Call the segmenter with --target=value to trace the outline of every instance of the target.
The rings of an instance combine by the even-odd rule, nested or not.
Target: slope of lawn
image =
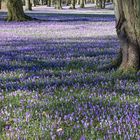
[[[41,21],[19,22],[21,23],[0,21],[0,106],[0,139],[4,140],[9,139],[23,139],[32,140],[36,139],[49,140],[80,140],[100,140],[104,139],[111,140],[129,140],[131,139],[136,140],[140,137],[139,133],[140,125],[140,117],[139,113],[140,107],[140,73],[133,74],[117,72],[115,67],[113,67],[113,61],[117,56],[120,47],[115,30],[115,20],[114,16],[96,15],[56,14],[48,15],[44,14],[48,21]],[[37,16],[41,16],[39,13]]]

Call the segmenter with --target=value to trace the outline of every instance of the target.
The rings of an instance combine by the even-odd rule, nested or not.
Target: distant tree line
[[[78,4],[76,5],[80,5],[80,8],[84,8],[86,3],[95,3],[98,8],[105,8],[106,1],[107,2],[113,2],[113,0],[23,0],[23,3],[29,3],[33,6],[40,5],[47,5],[49,7],[53,6],[57,9],[62,9],[62,5],[66,5],[69,6],[70,4],[70,9],[75,9],[75,5]],[[30,9],[32,8],[27,8]]]
[[[106,5],[106,2],[113,2],[113,0],[94,0],[95,4],[96,2],[97,7],[104,9]]]
[[[10,21],[14,20],[18,21],[29,20],[30,18],[24,14],[23,6],[25,6],[25,10],[32,10],[32,7],[38,5],[45,5],[49,7],[55,7],[55,9],[62,9],[63,5],[68,6],[70,6],[70,9],[74,9],[76,8],[76,4],[79,5],[80,8],[84,8],[86,3],[95,3],[98,8],[105,8],[106,3],[108,2],[112,2],[114,0],[0,0],[0,8],[1,10],[1,6],[2,2],[5,2],[6,4],[6,6],[8,10],[8,16],[7,20]]]
[[[70,6],[70,9],[74,9],[76,8],[76,4],[79,5],[80,8],[84,8],[86,3],[95,3],[98,8],[103,8],[101,9],[105,8],[106,3],[109,2],[113,2],[113,0],[22,0],[22,4],[24,5],[26,10],[32,10],[32,7],[35,7],[37,5],[47,5],[48,7],[52,7],[51,6],[56,8],[57,9],[62,9],[63,5],[68,6]],[[0,0],[0,8],[1,10],[1,5],[2,1],[8,2],[10,0]],[[12,0],[15,1],[17,0]]]

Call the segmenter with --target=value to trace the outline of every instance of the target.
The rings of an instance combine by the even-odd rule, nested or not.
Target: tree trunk
[[[1,8],[1,0],[0,1],[0,10]]]
[[[36,0],[32,0],[32,2],[31,0],[32,6],[36,7]]]
[[[77,0],[77,5],[80,5],[80,0]]]
[[[56,3],[55,9],[62,9],[62,0],[57,0]]]
[[[138,69],[139,69],[140,63],[140,1],[138,0],[115,0],[114,2],[116,19],[117,19],[116,23],[116,27],[117,33],[121,43],[121,50],[122,58],[121,62],[120,67],[121,70]]]
[[[71,0],[71,4],[70,9],[75,9],[76,0]]]
[[[71,0],[66,0],[66,6],[69,6],[71,4]]]
[[[10,21],[23,21],[31,19],[31,18],[25,15],[23,10],[22,1],[20,0],[7,0],[7,4],[8,14],[7,20]]]
[[[96,0],[96,6],[99,8],[104,9],[105,7],[106,0]]]
[[[84,8],[85,6],[85,0],[80,0],[80,8]]]
[[[27,0],[25,1],[26,9],[27,10],[31,11],[32,9],[32,5],[30,0]]]
[[[51,0],[48,0],[47,6],[50,7],[51,7]]]
[[[40,0],[40,5],[44,5],[43,0]]]

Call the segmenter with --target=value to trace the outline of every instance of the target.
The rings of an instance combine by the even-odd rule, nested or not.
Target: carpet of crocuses
[[[79,14],[57,14],[36,14],[35,17],[47,19],[45,21],[11,22],[0,21],[0,106],[0,139],[4,140],[8,139],[13,140],[84,140],[138,140],[140,137],[140,78],[140,72],[136,73],[128,73],[123,74],[117,71],[115,67],[113,67],[113,61],[117,56],[120,47],[115,30],[115,20],[114,16]]]

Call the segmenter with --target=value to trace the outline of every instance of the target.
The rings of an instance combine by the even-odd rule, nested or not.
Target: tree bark
[[[0,10],[1,8],[1,0],[0,1]]]
[[[7,21],[24,21],[32,19],[31,18],[24,14],[22,3],[22,1],[20,0],[7,0],[7,4],[8,14]]]
[[[51,7],[51,0],[48,0],[47,6],[50,7]]]
[[[114,1],[116,20],[116,27],[117,33],[121,43],[121,50],[122,58],[120,66],[121,71],[122,70],[137,69],[135,70],[139,69],[140,63],[140,1],[138,0],[116,0]]]
[[[56,3],[55,9],[62,9],[62,0],[57,0]]]
[[[32,9],[32,5],[30,0],[27,0],[25,1],[26,9],[27,10],[31,11]]]
[[[80,0],[77,0],[77,5],[80,5]]]
[[[40,5],[44,5],[43,0],[40,0]]]
[[[36,7],[36,0],[32,0],[32,6]]]
[[[84,8],[85,6],[85,0],[80,0],[80,8]]]
[[[96,0],[96,6],[99,8],[104,9],[105,7],[106,0]]]
[[[70,9],[75,9],[76,0],[71,0],[71,4]]]

